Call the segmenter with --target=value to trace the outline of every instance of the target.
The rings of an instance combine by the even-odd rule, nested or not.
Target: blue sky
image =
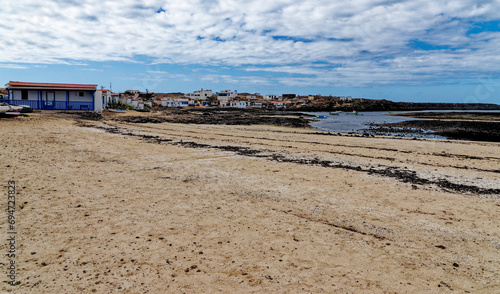
[[[113,1],[93,0],[70,1],[52,0],[41,1],[20,0],[3,3],[0,12],[0,84],[10,81],[92,83],[119,91],[130,89],[154,92],[190,92],[202,88],[216,91],[227,89],[265,94],[281,94],[285,93],[339,95],[399,101],[500,103],[500,1],[436,1],[358,0],[351,1],[323,0],[298,1],[294,0],[191,0],[177,1],[155,0],[138,1],[134,0]]]

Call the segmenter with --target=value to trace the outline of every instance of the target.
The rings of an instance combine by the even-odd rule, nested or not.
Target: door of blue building
[[[43,107],[44,109],[48,109],[53,110],[55,105],[55,92],[46,92],[46,96],[44,101],[43,99]]]

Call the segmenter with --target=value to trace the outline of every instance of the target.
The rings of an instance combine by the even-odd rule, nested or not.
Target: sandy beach
[[[8,285],[7,269],[2,271],[0,292],[27,293],[379,293],[500,293],[500,143],[351,136],[334,136],[312,129],[262,125],[229,125],[162,123],[133,123],[111,119],[87,120],[71,114],[40,112],[14,119],[0,118],[2,150],[0,154],[3,196],[7,194],[9,180],[16,181],[16,286]],[[3,213],[0,227],[2,270],[9,264],[7,213]],[[2,200],[3,211],[8,207],[6,195]]]

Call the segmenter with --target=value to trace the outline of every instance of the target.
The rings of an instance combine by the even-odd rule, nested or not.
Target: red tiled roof
[[[88,84],[74,84],[52,83],[37,83],[25,82],[11,81],[5,85],[9,88],[16,88],[21,89],[19,88],[34,89],[44,88],[51,89],[73,89],[92,90],[96,90],[97,86],[98,85]]]

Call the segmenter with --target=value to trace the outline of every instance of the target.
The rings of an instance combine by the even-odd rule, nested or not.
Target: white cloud
[[[25,69],[29,68],[28,66],[16,64],[4,64],[0,63],[0,68],[18,69]]]
[[[223,75],[218,75],[213,74],[209,75],[205,75],[200,79],[205,82],[219,83],[230,84],[234,86],[247,85],[269,85],[273,84],[273,79],[257,76],[245,76]]]
[[[283,83],[301,83],[318,85],[339,84],[347,86],[394,83],[411,83],[437,78],[451,78],[473,73],[485,74],[498,72],[500,65],[498,54],[500,39],[499,32],[485,32],[467,35],[472,22],[499,20],[500,0],[452,0],[444,1],[416,0],[412,1],[382,0],[359,0],[347,2],[338,0],[255,0],[251,1],[237,0],[150,0],[144,1],[134,0],[114,1],[92,0],[70,1],[48,0],[43,2],[32,0],[19,0],[2,3],[0,33],[4,40],[0,46],[0,61],[3,65],[28,64],[75,63],[91,61],[115,61],[140,62],[143,55],[149,57],[155,64],[167,63],[210,65],[237,67],[242,66],[248,71],[264,71],[292,75],[278,79]],[[221,74],[217,79],[251,83],[267,83],[262,77],[225,77]],[[414,40],[450,49],[434,50],[420,50],[409,45]],[[148,73],[154,75],[168,73],[153,70]],[[317,61],[331,66],[317,67]]]

